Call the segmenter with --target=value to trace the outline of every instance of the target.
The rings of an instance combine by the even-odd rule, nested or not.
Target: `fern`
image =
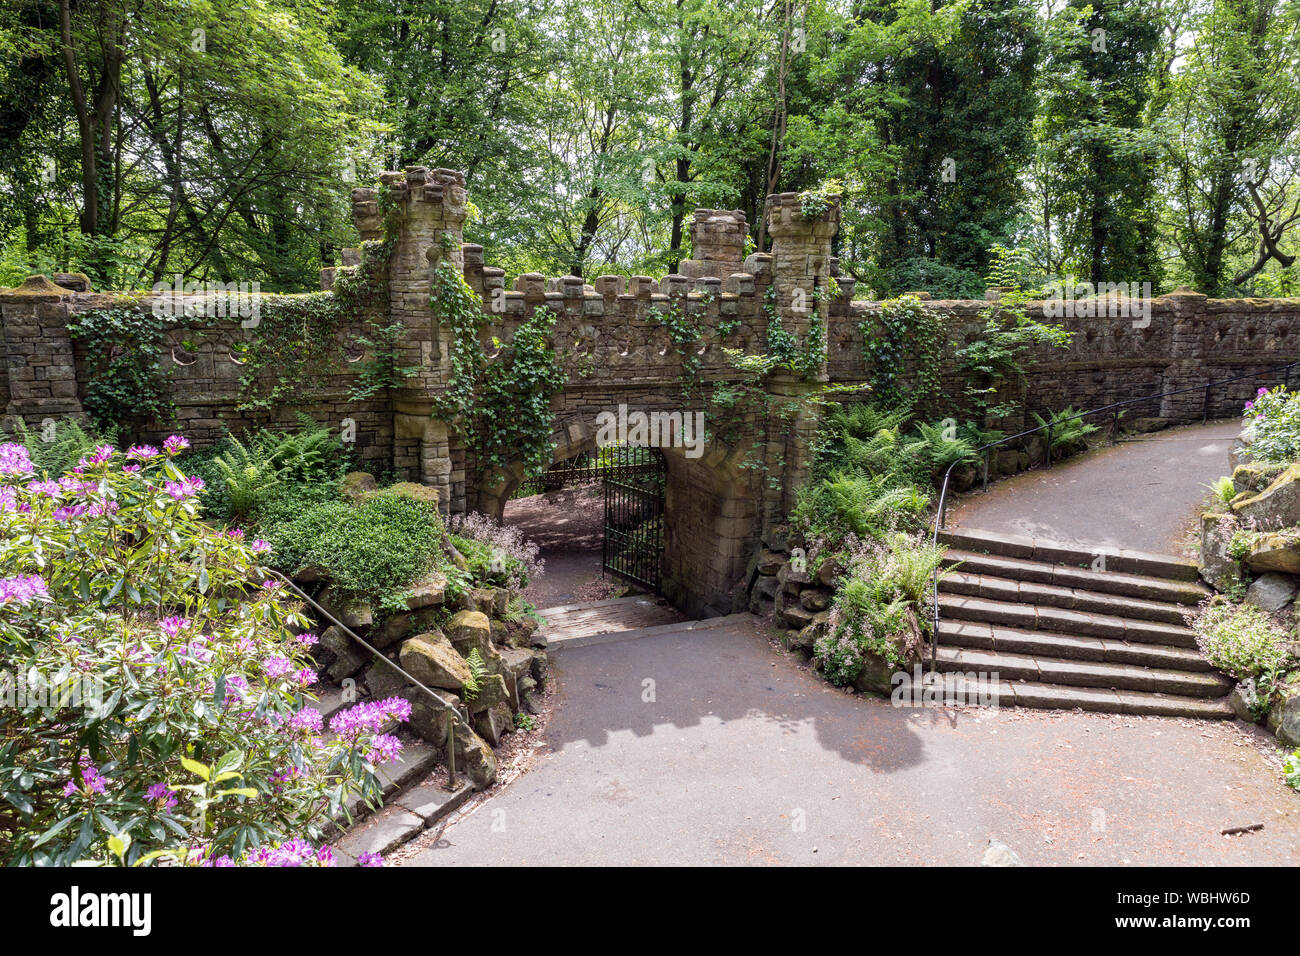
[[[1050,425],[1051,444],[1053,448],[1076,445],[1089,435],[1098,431],[1098,426],[1086,422],[1078,416],[1082,413],[1070,406],[1046,419],[1036,413],[1033,416],[1040,426],[1046,428]]]
[[[469,670],[469,679],[461,686],[466,700],[472,700],[476,699],[481,689],[481,682],[492,673],[490,669],[483,660],[478,648],[472,648],[465,660]]]
[[[91,453],[96,446],[106,441],[112,443],[115,436],[110,433],[99,435],[88,432],[76,419],[64,418],[53,422],[53,428],[31,428],[21,419],[16,419],[12,438],[0,430],[0,442],[15,441],[27,448],[37,475],[47,479],[61,477],[70,471],[84,457]]]
[[[1227,476],[1223,476],[1205,486],[1210,489],[1215,499],[1220,502],[1226,504],[1230,503],[1237,494],[1234,483],[1231,477]]]
[[[246,445],[232,435],[226,439],[227,450],[213,460],[213,465],[218,471],[226,487],[230,510],[233,516],[241,517],[249,515],[268,500],[281,483],[279,471],[273,459],[265,454],[264,449],[255,442]]]

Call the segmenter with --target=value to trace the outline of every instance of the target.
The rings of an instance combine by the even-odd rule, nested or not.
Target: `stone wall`
[[[356,422],[358,456],[367,468],[436,487],[443,510],[499,512],[523,474],[520,466],[483,476],[451,424],[430,414],[450,375],[450,331],[440,328],[429,302],[435,270],[448,262],[483,299],[482,347],[492,359],[507,354],[517,328],[538,306],[557,315],[553,341],[568,384],[553,402],[556,460],[594,447],[597,414],[618,409],[691,411],[683,406],[683,359],[663,320],[671,311],[689,317],[702,331],[689,349],[700,383],[724,382],[737,374],[724,349],[765,354],[772,316],[801,343],[820,324],[829,343],[825,364],[807,376],[775,375],[768,384],[774,409],[807,394],[816,382],[865,383],[871,377],[862,355],[863,324],[869,327],[879,303],[853,301],[855,284],[830,253],[839,218],[838,203],[808,219],[796,193],[769,196],[767,215],[773,250],[742,257],[748,225],[737,211],[699,209],[690,225],[695,255],[670,276],[602,276],[591,281],[524,273],[507,286],[504,272],[485,263],[482,247],[462,242],[468,195],[462,173],[415,167],[383,174],[379,188],[352,191],[354,219],[368,250],[366,270],[379,294],[362,297],[355,320],[339,331],[338,348],[352,362],[364,358],[356,340],[378,321],[402,323],[398,359],[417,373],[391,394],[360,403],[348,399],[357,376],[345,369],[316,387],[300,408],[324,423]],[[1300,300],[1210,300],[1191,292],[1155,299],[1148,322],[1127,315],[1062,319],[1076,335],[1068,350],[1044,349],[1030,360],[1023,398],[1028,412],[1091,407],[1170,389],[1193,389],[1129,413],[1181,422],[1234,414],[1258,385],[1251,380],[1204,395],[1206,381],[1257,371],[1300,359]],[[754,416],[748,448],[712,447],[694,461],[669,450],[667,586],[682,606],[726,610],[734,584],[761,535],[785,518],[808,465],[815,420],[804,411],[794,418]],[[82,413],[87,364],[66,331],[69,314],[112,304],[151,308],[151,299],[76,290],[37,276],[17,289],[0,291],[0,395],[5,414],[36,423],[47,417]],[[299,405],[255,414],[240,410],[242,368],[230,346],[257,333],[227,320],[193,320],[172,329],[162,358],[170,370],[177,421],[150,424],[146,438],[179,429],[201,444],[254,424],[292,422]],[[947,410],[958,414],[964,395],[954,351],[981,334],[985,301],[935,301],[928,304],[945,316],[950,344],[943,365]],[[322,288],[360,267],[360,251],[344,250],[343,265],[323,270]],[[755,449],[768,474],[752,468]]]

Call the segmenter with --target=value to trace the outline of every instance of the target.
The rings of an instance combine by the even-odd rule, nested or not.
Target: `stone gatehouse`
[[[399,386],[360,402],[348,398],[356,374],[345,365],[298,405],[263,413],[241,409],[239,343],[259,333],[234,319],[188,319],[169,328],[161,359],[168,368],[176,421],[154,423],[160,433],[176,427],[200,443],[266,421],[291,422],[299,409],[329,424],[351,423],[358,456],[367,467],[438,488],[443,509],[498,514],[524,475],[521,463],[483,474],[452,425],[432,415],[451,374],[449,334],[429,304],[433,275],[447,261],[483,301],[482,349],[491,358],[509,351],[515,329],[539,306],[556,315],[553,342],[566,384],[552,400],[554,459],[558,461],[595,447],[598,415],[619,409],[689,413],[701,406],[682,391],[685,366],[702,386],[738,378],[732,352],[765,353],[774,322],[802,345],[824,334],[826,352],[801,374],[773,373],[764,384],[771,401],[752,410],[740,437],[711,435],[700,458],[667,447],[664,591],[689,613],[730,611],[730,593],[764,531],[783,520],[806,473],[815,418],[801,398],[824,382],[860,386],[871,378],[862,349],[879,303],[854,300],[855,280],[842,274],[832,250],[840,213],[835,201],[809,212],[796,193],[769,196],[766,213],[772,251],[743,256],[749,225],[738,211],[699,209],[691,225],[693,256],[667,277],[601,276],[592,280],[524,273],[507,286],[504,271],[486,264],[483,248],[462,241],[468,190],[460,172],[414,167],[382,175],[380,187],[353,190],[353,214],[362,240],[386,246],[387,257],[372,268],[371,283],[385,292],[357,300],[357,328],[345,323],[336,336],[350,363],[362,357],[355,347],[362,318],[400,324],[397,360],[416,371]],[[1155,299],[1145,325],[1125,316],[1060,319],[1075,334],[1070,349],[1041,351],[1030,365],[1022,396],[1027,412],[1090,407],[1269,368],[1300,359],[1300,300],[1219,300],[1182,292]],[[33,277],[17,289],[0,291],[0,396],[6,413],[34,424],[52,416],[81,414],[87,379],[86,355],[66,329],[70,313],[111,306],[150,309],[151,297],[89,291],[75,281]],[[952,351],[979,336],[985,301],[932,301],[927,304],[944,316],[950,349],[942,373],[955,414],[964,398]],[[1249,382],[1204,396],[1196,390],[1168,398],[1150,412],[1175,422],[1235,414],[1252,389]],[[693,343],[674,342],[663,318],[675,309],[702,330]],[[323,270],[322,289],[331,290],[341,271],[360,269],[358,250],[345,250],[342,266]]]

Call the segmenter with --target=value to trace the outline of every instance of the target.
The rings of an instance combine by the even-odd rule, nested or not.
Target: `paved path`
[[[994,483],[988,492],[969,495],[949,511],[948,525],[1042,537],[1073,544],[1093,544],[1164,553],[1178,553],[1210,489],[1205,486],[1228,472],[1228,451],[1241,426],[1239,420],[1176,428],[1124,441],[1117,446],[1098,449],[1047,469],[1037,469]]]
[[[568,649],[555,656],[560,698],[548,734],[552,750],[516,781],[463,812],[443,832],[427,834],[400,855],[420,865],[551,864],[977,864],[990,836],[1006,842],[1030,865],[1300,864],[1300,797],[1286,788],[1255,747],[1266,738],[1241,724],[1078,714],[977,710],[908,710],[834,690],[771,646],[753,623]],[[1264,831],[1239,837],[1221,837],[1221,827],[1264,822]],[[653,702],[644,701],[648,681],[653,681]]]

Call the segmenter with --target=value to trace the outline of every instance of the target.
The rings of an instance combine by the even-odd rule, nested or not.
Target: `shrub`
[[[1300,791],[1300,748],[1284,757],[1283,764],[1284,777],[1287,784],[1295,790]]]
[[[448,523],[453,542],[469,563],[471,576],[476,581],[519,590],[544,573],[544,562],[539,556],[539,548],[535,543],[528,541],[517,527],[502,524],[481,513],[472,512],[467,514],[451,516]]]
[[[397,756],[398,741],[379,732],[391,718],[405,719],[410,705],[400,699],[363,704],[334,716],[326,741],[320,713],[306,704],[316,678],[307,655],[314,636],[295,633],[307,624],[298,607],[265,578],[260,563],[267,544],[210,528],[200,518],[201,481],[182,472],[171,457],[186,445],[174,436],[160,450],[140,445],[122,454],[104,445],[59,481],[30,481],[34,468],[21,445],[0,446],[0,650],[5,672],[24,675],[16,705],[0,710],[0,859],[9,864],[64,865],[79,862],[142,864],[167,856],[181,862],[264,863],[306,859],[298,849],[321,837],[330,818],[358,793],[373,804],[382,794],[375,767]]]
[[[932,576],[941,563],[945,548],[932,545],[919,535],[895,534],[887,543],[850,540],[846,570],[833,599],[827,633],[814,643],[814,657],[831,683],[839,685],[849,684],[860,674],[869,654],[896,668],[908,664],[903,648],[908,642],[912,619],[924,630],[928,627]]]
[[[1051,446],[1054,450],[1059,448],[1068,449],[1076,448],[1090,435],[1098,431],[1098,426],[1084,421],[1080,416],[1082,410],[1077,410],[1070,406],[1046,418],[1036,413],[1033,416],[1041,428],[1050,425]]]
[[[1286,649],[1287,635],[1265,612],[1251,605],[1223,602],[1209,604],[1202,609],[1193,623],[1201,649],[1216,668],[1240,680],[1254,678],[1261,703],[1270,703],[1276,685],[1292,662]]]
[[[306,505],[278,504],[267,510],[270,517],[257,526],[276,550],[273,559],[277,567],[291,575],[311,565],[322,570],[345,598],[359,598],[385,608],[396,603],[405,589],[438,564],[444,553],[442,545],[446,530],[435,506],[395,492],[381,491],[354,507],[338,500],[317,501]]]
[[[242,441],[232,435],[223,439],[217,452],[210,459],[212,471],[223,490],[225,514],[212,516],[223,518],[247,518],[279,496],[289,494],[304,485],[336,482],[346,470],[347,460],[340,443],[333,437],[329,428],[316,423],[308,416],[300,415],[298,431],[260,430]]]
[[[27,450],[33,467],[33,475],[45,478],[57,478],[69,471],[84,457],[92,454],[97,445],[115,440],[115,430],[96,432],[87,431],[76,419],[65,418],[51,421],[37,429],[31,429],[20,418],[15,422],[13,439]],[[9,441],[9,437],[0,430],[0,442]]]
[[[1243,412],[1250,452],[1258,460],[1275,462],[1290,462],[1300,458],[1300,403],[1296,399],[1297,394],[1280,386],[1271,390],[1260,388],[1254,400],[1246,403]]]
[[[1235,485],[1232,478],[1228,476],[1222,476],[1207,486],[1216,502],[1222,504],[1229,504],[1236,495]]]

